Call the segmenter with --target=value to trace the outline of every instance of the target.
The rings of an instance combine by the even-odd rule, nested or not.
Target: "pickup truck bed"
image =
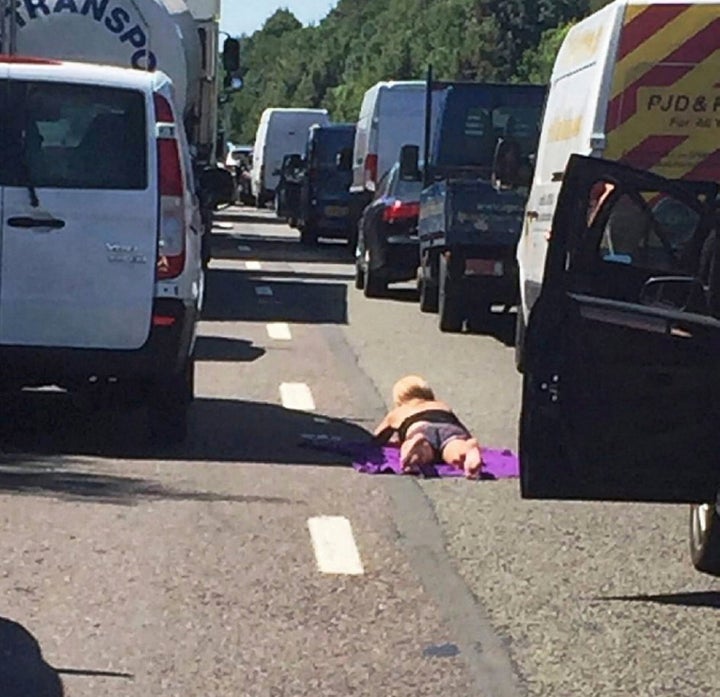
[[[482,325],[493,304],[516,304],[518,294],[515,249],[521,233],[526,196],[523,190],[498,190],[486,181],[475,179],[447,179],[431,184],[421,194],[419,232],[421,267],[421,308],[426,311],[439,311],[440,328],[444,331],[459,331],[465,319]]]

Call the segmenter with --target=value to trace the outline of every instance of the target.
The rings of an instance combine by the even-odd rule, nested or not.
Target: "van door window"
[[[625,190],[614,182],[600,180],[592,187],[587,205],[587,231],[578,241],[573,257],[574,277],[580,291],[590,294],[630,302],[638,302],[645,282],[653,276],[687,276],[700,278],[704,276],[702,251],[707,231],[703,217],[701,200],[687,201],[666,192],[643,190]]]
[[[86,85],[40,82],[9,82],[11,111],[4,135],[14,144],[16,154],[21,166],[0,168],[0,184],[20,186],[30,182],[35,188],[110,189],[140,190],[147,188],[147,129],[144,94],[136,91]]]

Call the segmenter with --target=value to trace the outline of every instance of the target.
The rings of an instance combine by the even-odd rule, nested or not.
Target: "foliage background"
[[[423,79],[430,62],[438,79],[545,83],[549,77],[555,54],[566,32],[574,22],[605,5],[609,0],[339,0],[337,6],[318,25],[304,27],[289,10],[277,10],[254,35],[241,37],[241,53],[243,89],[232,95],[226,109],[227,138],[235,143],[252,143],[261,112],[268,107],[326,107],[334,121],[355,121],[364,91],[380,79]]]

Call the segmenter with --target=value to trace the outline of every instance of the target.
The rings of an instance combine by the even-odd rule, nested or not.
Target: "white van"
[[[405,145],[416,145],[422,148],[424,142],[426,89],[426,81],[391,81],[379,82],[367,90],[363,99],[357,123],[353,157],[353,180],[350,193],[359,194],[374,192],[377,182],[398,160],[401,147]]]
[[[165,440],[178,440],[185,436],[188,407],[193,394],[195,328],[202,302],[203,278],[200,259],[201,227],[186,138],[175,107],[171,82],[164,73],[8,56],[0,58],[0,228],[0,389],[50,385],[81,391],[122,384],[148,404],[151,433]]]
[[[717,51],[720,47],[720,3],[706,0],[641,2],[634,0],[617,0],[571,28],[556,57],[546,103],[534,177],[526,209],[525,227],[517,249],[522,305],[518,316],[517,347],[519,368],[522,363],[522,343],[529,313],[540,291],[551,224],[568,160],[573,153],[616,161],[669,178],[720,181],[720,89],[718,85]]]
[[[256,133],[253,157],[253,167],[251,177],[252,194],[255,198],[257,206],[262,209],[266,202],[272,199],[279,180],[279,171],[282,165],[283,158],[286,154],[301,153],[305,152],[309,128],[314,125],[326,126],[330,123],[328,112],[324,109],[276,108],[268,108],[263,111]]]

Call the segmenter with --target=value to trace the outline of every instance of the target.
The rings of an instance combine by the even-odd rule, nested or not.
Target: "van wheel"
[[[492,304],[479,302],[476,307],[472,308],[467,319],[468,328],[471,332],[480,334],[488,331],[493,319]]]
[[[519,373],[523,373],[524,367],[524,351],[525,333],[526,329],[522,307],[518,306],[517,312],[515,334],[515,342],[514,357],[516,369]]]
[[[313,229],[310,225],[306,223],[300,230],[300,241],[302,245],[309,246],[316,246],[318,243],[318,235],[315,229]]]
[[[194,360],[189,360],[184,370],[178,374],[158,381],[152,386],[148,402],[148,420],[151,437],[154,441],[164,445],[169,445],[181,443],[186,439],[188,432],[188,419],[189,407],[194,398],[194,391],[195,381]]]
[[[720,518],[714,504],[691,505],[689,530],[690,538],[690,550],[692,562],[696,570],[714,576],[720,576]]]
[[[462,286],[453,280],[449,272],[447,257],[442,255],[439,262],[439,278],[438,301],[439,327],[442,332],[461,332],[464,319],[463,303],[461,294]]]
[[[418,284],[420,310],[425,313],[433,313],[438,311],[438,288],[432,279],[430,266],[427,262],[427,258],[423,258],[419,271]]]

